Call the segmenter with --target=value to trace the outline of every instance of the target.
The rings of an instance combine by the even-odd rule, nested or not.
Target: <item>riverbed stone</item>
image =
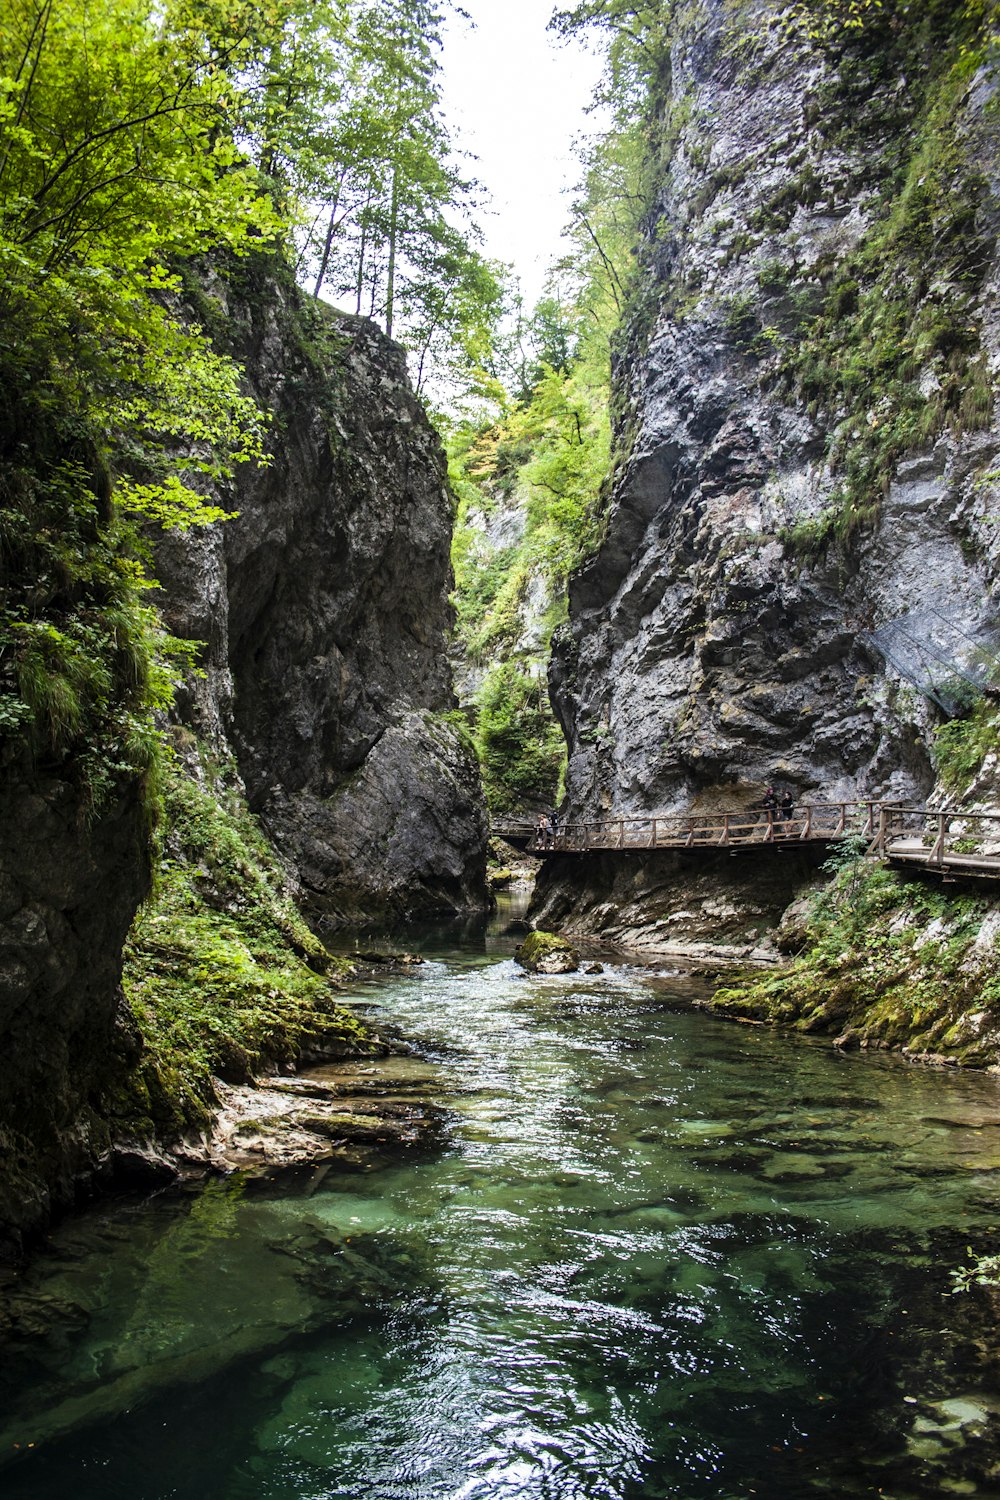
[[[351,1068],[319,1068],[314,1076],[272,1077],[254,1085],[217,1085],[220,1105],[209,1134],[184,1141],[175,1152],[185,1173],[204,1171],[272,1176],[330,1163],[351,1171],[379,1168],[398,1156],[436,1148],[442,1143],[446,1121],[444,1111],[423,1099],[419,1083],[427,1080],[426,1064],[419,1081],[369,1078],[367,1087],[356,1087]]]
[[[566,939],[555,933],[537,930],[529,933],[523,942],[515,950],[515,961],[529,972],[554,975],[575,972],[580,968],[580,955]]]

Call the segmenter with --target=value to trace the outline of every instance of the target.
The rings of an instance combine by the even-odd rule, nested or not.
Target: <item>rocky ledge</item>
[[[436,1148],[442,1141],[447,1114],[426,1100],[435,1080],[432,1067],[408,1055],[331,1063],[297,1076],[275,1076],[247,1086],[217,1083],[219,1108],[209,1133],[182,1141],[172,1150],[151,1148],[142,1142],[119,1143],[113,1160],[116,1181],[123,1186],[163,1185],[209,1172],[267,1177],[288,1172],[324,1170],[370,1171],[401,1154]]]

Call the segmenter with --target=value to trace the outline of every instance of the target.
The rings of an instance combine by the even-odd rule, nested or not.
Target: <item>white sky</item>
[[[541,294],[547,269],[560,252],[559,237],[569,215],[569,195],[581,172],[571,146],[575,136],[597,127],[597,119],[584,115],[601,72],[601,58],[576,42],[560,43],[546,28],[555,0],[462,0],[476,28],[452,16],[444,33],[442,89],[444,108],[456,147],[478,157],[467,168],[488,190],[490,211],[481,215],[487,255],[513,265],[529,310]]]

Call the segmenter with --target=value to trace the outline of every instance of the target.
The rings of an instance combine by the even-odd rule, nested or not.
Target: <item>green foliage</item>
[[[289,1065],[305,1042],[319,1038],[363,1051],[367,1034],[351,1014],[336,1005],[333,979],[339,966],[305,924],[288,892],[286,879],[268,843],[248,811],[231,768],[215,766],[203,751],[197,781],[172,760],[165,776],[163,845],[153,895],[139,914],[127,944],[124,986],[145,1044],[138,1072],[126,1082],[118,1108],[137,1128],[178,1130],[204,1122],[214,1101],[213,1075],[242,1082],[271,1062]]]
[[[602,506],[611,458],[610,355],[616,331],[635,294],[639,221],[650,199],[652,163],[645,104],[651,79],[659,76],[661,32],[647,33],[654,7],[582,5],[555,18],[553,25],[564,34],[595,24],[609,31],[608,66],[602,92],[611,109],[613,126],[586,146],[567,233],[572,249],[553,269],[552,294],[542,299],[529,318],[517,305],[510,338],[498,354],[497,371],[511,391],[498,416],[451,425],[448,437],[452,481],[458,500],[453,554],[459,641],[469,660],[489,672],[479,696],[479,746],[488,798],[496,809],[551,802],[556,798],[562,756],[560,735],[547,707],[530,708],[537,682],[544,680],[552,634],[565,617],[569,576],[599,546],[603,527]],[[497,688],[513,693],[513,707],[496,703]]]
[[[502,302],[501,268],[482,257],[470,221],[475,187],[458,172],[440,106],[439,62],[441,12],[424,0],[344,0],[318,23],[310,8],[296,3],[277,47],[285,73],[280,92],[284,144],[275,157],[303,207],[298,256],[300,274],[311,279],[314,291],[377,319],[409,349],[418,390],[433,373],[435,388],[495,393],[490,371],[493,337]]]
[[[564,753],[562,737],[549,709],[543,680],[512,664],[500,664],[489,670],[478,698],[479,716],[476,740],[488,805],[494,814],[534,806],[552,806],[555,802]]]
[[[572,569],[593,549],[599,537],[598,499],[610,460],[607,356],[582,337],[561,371],[543,361],[534,364],[532,387],[520,401],[510,404],[500,418],[453,423],[447,431],[451,479],[459,501],[454,559],[460,610],[467,595],[478,593],[486,610],[498,593],[479,582],[483,567],[494,568],[495,553],[486,558],[467,529],[471,515],[495,516],[514,505],[523,513],[523,536],[508,549],[507,567],[543,577],[552,592],[561,592]]]
[[[121,776],[155,772],[158,715],[191,651],[165,638],[150,603],[145,547],[124,515],[181,530],[218,519],[224,511],[204,498],[205,482],[224,482],[238,463],[262,459],[263,418],[240,389],[240,371],[176,314],[178,281],[163,269],[165,259],[222,246],[238,254],[275,233],[279,221],[252,168],[239,156],[228,124],[229,86],[194,47],[189,14],[178,7],[153,8],[139,0],[11,0],[0,20],[0,358],[0,731],[79,777],[95,804],[115,790]]]
[[[717,991],[712,1004],[722,1013],[746,1019],[765,1019],[805,1031],[838,1032],[857,1045],[898,1047],[946,1055],[965,1065],[984,1066],[996,1062],[994,1040],[1000,1007],[995,954],[973,949],[989,904],[978,897],[954,896],[941,887],[905,879],[873,860],[858,858],[858,849],[845,848],[836,858],[841,867],[828,886],[814,896],[792,961],[777,973],[728,985]]]
[[[799,336],[780,359],[780,380],[816,415],[822,410],[831,427],[827,458],[841,481],[823,523],[824,540],[846,541],[875,515],[901,455],[932,443],[943,430],[974,431],[989,424],[995,396],[972,315],[976,294],[991,252],[988,230],[976,217],[983,179],[956,123],[988,38],[980,5],[922,7],[810,0],[798,9],[821,19],[811,34],[823,45],[841,44],[838,92],[830,90],[819,128],[831,139],[844,132],[847,144],[857,145],[850,133],[882,97],[889,97],[882,74],[894,59],[917,81],[907,86],[918,100],[911,149],[903,167],[884,178],[880,213],[856,251],[825,269],[825,305],[801,324]],[[786,540],[812,550],[815,538],[794,528]],[[851,103],[855,87],[869,92],[860,113]]]
[[[987,754],[1000,748],[1000,712],[995,703],[984,697],[976,699],[966,716],[956,718],[940,726],[936,731],[932,748],[935,766],[939,779],[950,792],[965,792],[978,773]]]
[[[826,47],[834,48],[879,46],[901,31],[925,31],[938,17],[950,22],[957,17],[971,26],[980,26],[989,16],[990,0],[897,0],[795,0],[784,16],[785,25],[791,29],[800,28],[814,41]]]
[[[977,1255],[970,1246],[967,1253],[973,1258],[970,1264],[951,1271],[952,1294],[968,1293],[975,1286],[1000,1287],[1000,1254]]]
[[[564,616],[567,581],[571,572],[597,543],[600,532],[598,502],[611,451],[606,372],[595,368],[590,346],[583,341],[563,372],[541,362],[533,391],[498,422],[453,426],[449,441],[452,481],[459,497],[452,553],[459,641],[469,661],[490,668],[478,700],[477,745],[489,804],[497,810],[554,802],[563,759],[563,743],[542,689],[551,634]],[[515,506],[514,541],[491,547],[485,528]],[[528,616],[529,597],[536,615]]]

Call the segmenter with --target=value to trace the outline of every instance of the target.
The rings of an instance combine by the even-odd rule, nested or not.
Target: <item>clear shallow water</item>
[[[950,1297],[948,1271],[1000,1227],[1000,1092],[993,1080],[911,1069],[891,1059],[838,1057],[829,1048],[723,1023],[680,1007],[690,982],[613,969],[601,976],[523,977],[507,956],[513,941],[473,939],[447,948],[437,939],[426,965],[373,991],[376,1014],[417,1042],[422,1060],[390,1063],[404,1077],[423,1074],[451,1117],[450,1145],[443,1155],[288,1189],[217,1183],[197,1197],[110,1206],[64,1226],[1,1308],[0,1387],[1,1496],[27,1500],[608,1500],[675,1498],[1000,1495],[1000,1374],[989,1294]]]

